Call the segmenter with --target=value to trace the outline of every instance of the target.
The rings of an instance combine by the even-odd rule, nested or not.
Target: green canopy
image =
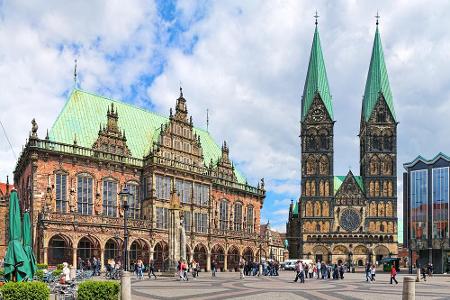
[[[32,246],[31,229],[31,225],[30,216],[28,211],[27,210],[24,214],[23,219],[23,244],[24,250],[29,260],[30,266],[30,274],[28,274],[29,278],[33,278],[33,277],[37,270],[36,259],[33,252]]]
[[[10,195],[9,210],[9,240],[6,255],[4,261],[4,277],[8,280],[22,281],[28,277],[30,273],[30,267],[29,260],[24,250],[22,243],[22,234],[21,221],[20,208],[19,206],[17,192],[13,190]]]

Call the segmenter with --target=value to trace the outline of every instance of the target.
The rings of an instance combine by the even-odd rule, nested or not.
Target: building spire
[[[375,17],[376,19],[376,25],[378,28],[379,22],[379,20],[380,16],[378,12],[378,11],[377,9],[377,13]]]
[[[314,17],[315,19],[315,24],[317,28],[318,23],[318,19],[320,16],[319,17],[318,13],[316,9]]]
[[[375,35],[373,45],[370,63],[364,92],[362,110],[362,118],[364,121],[368,121],[376,104],[381,96],[383,97],[394,120],[396,120],[392,93],[390,87],[387,69],[386,67],[378,23],[379,16],[377,12],[377,18]]]
[[[209,132],[209,109],[206,109],[206,131]]]
[[[74,87],[76,90],[77,86],[77,59],[75,59],[74,62]]]
[[[302,101],[301,120],[304,120],[317,94],[319,95],[322,100],[331,119],[333,119],[332,103],[324,60],[320,40],[318,28],[316,24],[311,50],[307,74],[303,92]],[[315,16],[317,24],[318,13],[317,12]]]

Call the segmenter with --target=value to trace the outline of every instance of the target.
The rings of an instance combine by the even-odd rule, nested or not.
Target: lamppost
[[[132,195],[129,191],[126,185],[119,194],[123,210],[124,210],[124,271],[128,271],[128,237],[127,218],[127,213],[129,209],[129,201]]]

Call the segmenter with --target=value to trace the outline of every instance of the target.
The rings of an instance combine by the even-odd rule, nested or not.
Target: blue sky
[[[380,29],[396,112],[399,119],[398,188],[398,216],[402,214],[402,163],[413,160],[418,154],[431,158],[440,151],[449,153],[450,140],[445,138],[450,121],[450,79],[446,70],[450,69],[450,32],[449,4],[445,1],[434,1],[432,5],[424,5],[422,1],[245,1],[126,1],[73,1],[65,3],[51,1],[0,1],[0,39],[7,42],[0,47],[0,105],[0,119],[5,126],[16,154],[20,152],[31,127],[30,120],[36,117],[42,137],[62,108],[73,85],[73,60],[78,59],[79,85],[82,89],[122,100],[166,115],[174,105],[181,82],[195,126],[206,128],[206,108],[210,114],[210,131],[219,144],[225,139],[230,146],[230,156],[254,186],[264,176],[268,192],[263,211],[263,222],[269,220],[274,228],[284,231],[290,199],[297,200],[300,189],[299,131],[300,103],[314,28],[314,12],[319,11],[319,27],[335,114],[335,175],[345,175],[350,167],[355,174],[359,174],[358,157],[359,141],[357,137],[362,96],[369,63],[375,25],[374,16],[378,10],[381,16]],[[0,133],[0,181],[13,171],[16,160],[4,138]]]

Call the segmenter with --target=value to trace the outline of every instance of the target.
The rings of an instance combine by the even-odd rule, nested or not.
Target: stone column
[[[49,248],[45,247],[43,249],[43,262],[44,264],[48,264],[48,249]]]
[[[207,255],[207,265],[205,271],[210,271],[211,269],[211,252],[208,252]]]
[[[103,270],[104,264],[105,266],[104,260],[105,262],[105,253],[104,249],[101,248],[100,251],[100,272],[104,271]]]
[[[131,300],[131,283],[130,276],[131,276],[130,272],[124,271],[121,277],[121,300]]]
[[[169,222],[168,233],[169,255],[169,272],[174,273],[176,272],[176,268],[177,262],[180,257],[180,233],[179,226],[180,222],[179,211],[180,211],[179,207],[172,204],[169,210]]]
[[[420,268],[418,264],[416,264],[416,282],[420,282]]]
[[[76,269],[77,267],[77,248],[73,248],[72,251],[72,267],[73,265]]]
[[[415,281],[414,277],[408,276],[406,276],[405,278],[404,276],[403,283],[402,300],[414,300],[415,298]]]
[[[225,253],[224,256],[224,265],[223,270],[220,271],[227,271],[228,270],[227,267],[227,261],[228,261],[227,257],[227,253]]]
[[[149,262],[154,259],[154,249],[151,249],[149,252]]]

